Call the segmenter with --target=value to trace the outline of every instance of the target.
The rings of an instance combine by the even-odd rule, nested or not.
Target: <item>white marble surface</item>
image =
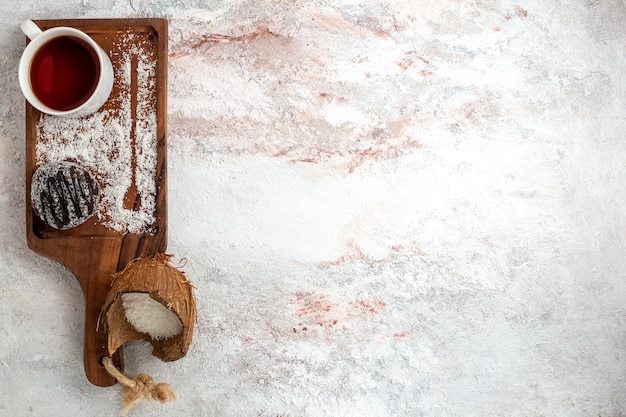
[[[164,16],[169,19],[169,252],[188,261],[184,269],[197,287],[199,319],[190,354],[176,363],[161,363],[143,343],[126,348],[127,373],[147,372],[171,385],[179,399],[172,404],[139,404],[129,415],[262,417],[291,416],[617,416],[626,414],[626,134],[626,3],[622,0],[465,0],[336,1],[218,0],[33,0],[1,3],[0,135],[0,416],[113,416],[122,409],[118,387],[100,388],[88,384],[82,369],[83,302],[78,284],[66,269],[29,251],[25,243],[24,103],[17,84],[17,65],[24,41],[18,25],[25,18]]]

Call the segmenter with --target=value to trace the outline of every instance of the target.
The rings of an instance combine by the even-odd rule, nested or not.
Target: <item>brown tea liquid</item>
[[[51,40],[40,48],[36,53],[33,59],[30,70],[30,80],[33,91],[37,98],[46,106],[53,109],[63,111],[73,109],[86,102],[96,88],[100,74],[99,63],[95,52],[90,46],[80,39],[68,36],[63,36]]]

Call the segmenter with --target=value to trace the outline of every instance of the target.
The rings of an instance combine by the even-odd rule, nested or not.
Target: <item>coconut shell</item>
[[[185,356],[191,343],[196,316],[196,304],[191,283],[187,278],[184,273],[169,263],[171,255],[163,254],[158,254],[151,257],[139,259],[132,262],[114,276],[103,307],[101,317],[101,322],[108,334],[108,353],[110,357],[125,343],[136,340],[145,340],[151,343],[153,347],[152,355],[166,362],[177,360]],[[165,306],[177,315],[182,324],[182,332],[170,338],[157,340],[152,338],[149,334],[137,331],[127,320],[122,302],[122,293],[139,292],[148,293],[150,297]]]

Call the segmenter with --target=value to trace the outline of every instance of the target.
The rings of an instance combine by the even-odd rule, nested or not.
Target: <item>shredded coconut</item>
[[[98,206],[97,219],[107,227],[121,233],[144,233],[155,220],[156,198],[157,132],[156,97],[156,55],[140,38],[129,32],[122,36],[109,54],[113,62],[116,73],[114,90],[117,86],[119,94],[112,98],[116,111],[102,110],[83,118],[66,118],[42,115],[37,125],[36,161],[39,166],[52,162],[71,161],[90,171],[99,183],[101,198]],[[139,201],[132,209],[125,207],[124,199],[134,183]],[[137,84],[136,106],[133,110],[132,84],[134,77]]]

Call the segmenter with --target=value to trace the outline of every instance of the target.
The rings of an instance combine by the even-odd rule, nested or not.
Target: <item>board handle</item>
[[[84,342],[84,367],[86,375],[90,382],[97,386],[104,387],[110,386],[116,384],[116,379],[109,374],[102,363],[102,358],[109,356],[107,348],[108,338],[108,334],[104,328],[99,322],[101,308],[105,300],[104,296],[100,301],[99,297],[94,297],[92,293],[90,298],[85,297],[85,319]],[[123,358],[122,347],[120,347],[111,358],[116,368],[123,371]]]
[[[118,266],[120,251],[120,243],[113,239],[93,239],[85,250],[68,250],[60,261],[70,269],[80,283],[83,294],[85,310],[84,343],[84,367],[87,378],[95,385],[104,387],[113,385],[117,382],[106,370],[101,361],[103,357],[109,356],[107,348],[108,334],[104,326],[99,323],[102,307],[105,303],[107,292]],[[117,368],[123,371],[123,357],[121,348],[111,357]]]

